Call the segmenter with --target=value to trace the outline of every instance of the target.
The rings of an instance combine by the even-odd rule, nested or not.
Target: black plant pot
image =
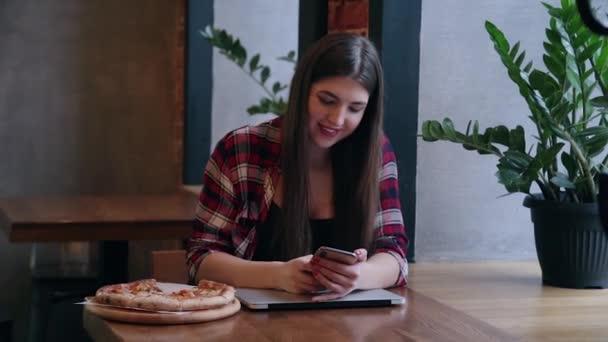
[[[596,203],[581,204],[546,201],[539,195],[525,197],[523,205],[531,209],[532,221],[534,225],[535,239],[537,254],[542,272],[543,283],[554,286],[572,288],[608,288],[608,235],[604,231],[600,221],[598,207]]]

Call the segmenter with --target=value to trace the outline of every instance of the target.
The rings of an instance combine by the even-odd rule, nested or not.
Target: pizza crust
[[[236,299],[229,304],[217,308],[206,310],[189,311],[181,314],[169,313],[163,313],[140,311],[97,305],[89,305],[85,306],[85,310],[89,312],[105,319],[136,324],[154,324],[158,325],[175,324],[187,324],[205,322],[225,318],[237,313],[241,306],[239,301]],[[88,320],[87,315],[83,319]]]
[[[129,283],[108,285],[101,288],[97,291],[93,301],[102,304],[106,304],[126,308],[134,308],[155,311],[190,311],[203,310],[220,307],[231,303],[235,298],[235,289],[228,285],[206,280],[202,280],[198,286],[178,291],[170,292],[164,291],[158,287],[156,280],[152,279],[147,279]]]

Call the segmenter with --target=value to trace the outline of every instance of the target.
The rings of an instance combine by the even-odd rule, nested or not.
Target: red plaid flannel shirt
[[[255,251],[257,242],[256,226],[265,221],[274,193],[274,185],[278,181],[281,149],[280,138],[281,117],[255,126],[245,126],[229,133],[218,143],[208,162],[204,173],[202,189],[199,198],[192,234],[188,241],[187,262],[189,269],[190,280],[194,281],[201,262],[209,253],[220,251],[251,261]],[[383,136],[383,166],[380,171],[380,206],[375,220],[373,249],[370,253],[386,252],[395,257],[400,266],[400,273],[395,286],[406,286],[408,271],[406,256],[408,242],[403,223],[398,191],[397,165],[394,152],[387,138]]]

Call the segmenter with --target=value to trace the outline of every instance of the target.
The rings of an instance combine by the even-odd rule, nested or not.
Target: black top
[[[257,261],[288,261],[286,260],[280,260],[277,256],[277,252],[274,252],[271,244],[273,233],[273,229],[277,221],[282,213],[282,209],[273,202],[272,202],[266,221],[260,224],[256,227],[257,241],[256,249],[252,260]],[[312,251],[314,251],[321,246],[332,246],[332,231],[334,220],[332,219],[310,219],[311,232],[312,238]]]

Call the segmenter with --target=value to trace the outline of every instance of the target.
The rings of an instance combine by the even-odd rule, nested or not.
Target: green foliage
[[[608,122],[606,116],[608,112],[608,40],[592,33],[584,26],[576,8],[575,0],[561,0],[561,8],[542,3],[550,14],[549,24],[545,31],[546,39],[543,44],[544,50],[543,61],[547,71],[535,69],[531,60],[525,64],[525,53],[518,42],[511,46],[502,31],[491,22],[486,21],[485,28],[510,78],[518,88],[530,111],[529,117],[536,126],[535,143],[526,150],[525,134],[522,125],[510,130],[504,126],[490,127],[480,134],[478,121],[470,121],[465,133],[457,131],[452,121],[446,118],[442,121],[428,120],[422,123],[422,138],[426,141],[448,141],[461,144],[465,149],[498,156],[496,177],[509,193],[520,192],[529,194],[532,183],[537,184],[546,199],[555,201],[592,202],[597,201],[598,174],[606,170],[608,157],[600,158],[608,142]]]
[[[268,82],[272,74],[269,66],[260,63],[261,58],[259,52],[248,59],[248,54],[246,50],[242,45],[239,39],[226,32],[225,30],[213,28],[209,26],[199,33],[225,57],[236,64],[240,69],[248,75],[264,90],[267,95],[261,98],[258,104],[250,106],[247,110],[250,115],[258,114],[273,113],[277,115],[283,115],[287,108],[287,104],[281,94],[288,88],[288,84],[283,84],[279,82]],[[296,56],[295,51],[291,51],[285,56],[280,57],[277,59],[294,64],[296,63]]]

